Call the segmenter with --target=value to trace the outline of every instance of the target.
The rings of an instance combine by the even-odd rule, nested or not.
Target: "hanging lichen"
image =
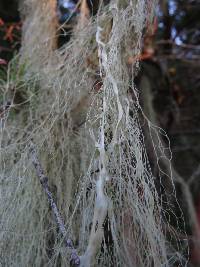
[[[174,266],[175,263],[186,267],[186,261],[182,253],[186,247],[171,229],[166,217],[170,212],[163,203],[163,199],[156,189],[155,180],[160,178],[153,177],[145,148],[145,142],[140,122],[142,116],[148,123],[156,155],[168,159],[162,146],[158,146],[162,130],[151,124],[146,118],[141,109],[138,92],[133,81],[138,69],[138,62],[134,62],[131,71],[127,64],[127,58],[130,54],[134,59],[140,52],[143,32],[148,19],[153,18],[155,1],[134,0],[126,1],[112,1],[106,6],[100,5],[97,15],[84,21],[84,25],[76,28],[69,42],[60,49],[55,49],[55,36],[57,31],[55,19],[56,1],[24,0],[24,19],[22,47],[16,68],[23,68],[23,72],[17,76],[17,83],[8,74],[8,81],[4,85],[5,96],[12,94],[10,86],[14,82],[14,92],[23,86],[26,105],[19,103],[20,111],[13,116],[9,115],[16,104],[11,96],[12,103],[1,119],[1,199],[0,210],[1,218],[0,251],[3,266],[70,266],[70,251],[66,248],[49,205],[47,197],[35,172],[34,161],[30,152],[30,144],[33,142],[44,170],[49,180],[49,187],[65,224],[65,233],[73,241],[80,258],[80,266],[124,266],[147,267]],[[175,194],[173,184],[170,197]]]

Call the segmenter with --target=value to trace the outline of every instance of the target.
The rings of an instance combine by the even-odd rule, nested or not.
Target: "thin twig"
[[[11,101],[7,101],[6,104],[1,107],[0,108],[0,118],[4,118],[3,117],[11,106],[12,105]]]
[[[58,226],[59,230],[62,235],[64,239],[65,246],[71,250],[70,257],[70,262],[72,266],[80,266],[80,258],[77,253],[76,249],[74,248],[73,243],[71,239],[67,238],[67,232],[63,221],[61,215],[55,202],[53,198],[53,196],[49,188],[48,181],[48,177],[46,176],[38,158],[36,150],[34,145],[32,144],[31,143],[30,150],[30,151],[32,162],[36,170],[36,173],[40,180],[40,182],[46,194],[52,210],[54,214],[56,222]]]
[[[155,43],[159,45],[166,44],[172,44],[174,46],[185,49],[193,49],[200,50],[200,46],[199,45],[187,44],[181,43],[183,44],[178,44],[174,42],[171,40],[161,40]]]
[[[198,176],[200,176],[200,164],[197,168],[192,174],[188,181],[188,185],[191,185]]]

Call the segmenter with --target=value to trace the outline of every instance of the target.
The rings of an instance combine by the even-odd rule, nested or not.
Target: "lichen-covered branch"
[[[44,171],[38,158],[36,150],[34,145],[32,143],[30,149],[30,154],[32,162],[35,168],[37,176],[39,177],[41,185],[42,185],[43,189],[47,196],[50,206],[55,217],[55,218],[58,228],[64,239],[65,246],[71,250],[71,254],[70,261],[73,266],[79,266],[80,264],[80,259],[73,245],[73,243],[71,239],[67,237],[67,233],[63,220],[55,202],[53,198],[53,196],[49,188],[48,182],[48,178],[44,173]]]

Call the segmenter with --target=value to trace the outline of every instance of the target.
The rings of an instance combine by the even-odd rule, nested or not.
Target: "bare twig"
[[[71,239],[67,238],[67,232],[63,221],[60,213],[56,204],[54,200],[48,184],[48,177],[46,176],[38,158],[36,150],[34,145],[32,144],[31,143],[30,149],[30,153],[32,162],[36,170],[36,173],[40,180],[40,182],[46,194],[52,210],[54,214],[56,222],[58,226],[59,230],[62,235],[64,239],[65,246],[71,250],[70,256],[70,262],[72,266],[80,266],[80,259],[75,248],[74,249],[73,243]]]

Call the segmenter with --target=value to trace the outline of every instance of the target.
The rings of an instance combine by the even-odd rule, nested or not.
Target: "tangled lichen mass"
[[[187,249],[187,240],[182,241],[170,225],[170,220],[183,221],[182,215],[178,218],[173,217],[170,205],[176,201],[174,188],[170,174],[157,177],[153,176],[146,152],[142,122],[147,120],[149,133],[157,158],[160,171],[159,158],[170,164],[160,140],[164,132],[150,122],[142,112],[137,89],[134,83],[134,76],[139,70],[137,61],[130,67],[127,63],[127,56],[137,57],[140,52],[143,33],[147,20],[153,18],[156,1],[135,0],[125,1],[112,0],[105,6],[101,2],[96,16],[78,21],[69,42],[60,48],[56,49],[56,39],[59,29],[56,19],[56,0],[24,0],[21,4],[21,11],[24,18],[21,49],[19,54],[10,64],[6,81],[1,83],[4,103],[11,101],[1,116],[0,157],[1,171],[0,175],[1,191],[0,215],[1,213],[0,254],[2,266],[70,266],[70,251],[64,244],[65,236],[61,233],[44,189],[34,167],[33,159],[30,155],[30,146],[33,142],[41,165],[48,178],[48,187],[59,211],[64,224],[66,236],[72,239],[82,267],[97,266],[150,266],[186,266],[187,260],[183,252]],[[161,179],[167,179],[171,184],[172,192],[162,189],[162,195],[158,192],[155,181],[160,179],[160,185],[165,184]]]

